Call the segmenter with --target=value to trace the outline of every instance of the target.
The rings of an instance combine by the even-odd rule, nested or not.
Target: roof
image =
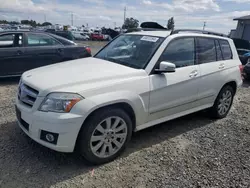
[[[217,35],[217,33],[213,34],[214,33],[205,33],[197,32],[200,30],[189,30],[187,31],[183,30],[175,30],[177,31],[176,33],[175,33],[171,31],[164,31],[160,30],[162,31],[142,31],[127,33],[125,34],[138,35],[154,36],[157,37],[165,37],[163,38],[170,36],[170,35],[187,36],[187,35],[190,36],[205,37],[203,36],[210,37],[214,37],[223,39],[227,38],[226,35],[221,35],[223,34]],[[179,33],[177,32],[179,31],[181,32]]]
[[[139,35],[144,35],[151,36],[162,37],[166,37],[170,35],[171,31],[140,31],[138,32],[134,32],[128,33],[126,34]]]
[[[250,15],[246,15],[248,16],[238,17],[240,18],[236,18],[233,20],[250,20]]]

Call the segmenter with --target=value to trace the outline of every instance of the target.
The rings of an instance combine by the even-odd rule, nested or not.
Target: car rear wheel
[[[226,117],[231,108],[235,92],[234,91],[232,87],[228,85],[227,85],[225,86],[224,86],[217,97],[213,107],[210,110],[210,112],[213,118],[217,118],[220,119]]]
[[[120,109],[114,108],[112,109],[106,109],[100,110],[96,112],[88,119],[86,123],[84,123],[83,127],[80,133],[79,144],[81,153],[87,161],[93,164],[100,164],[108,162],[113,160],[120,155],[120,154],[125,148],[131,137],[132,133],[132,122],[130,118],[127,113]]]

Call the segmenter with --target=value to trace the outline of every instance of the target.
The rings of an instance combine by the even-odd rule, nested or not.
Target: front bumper
[[[18,123],[22,130],[31,138],[35,141],[44,146],[57,151],[62,152],[73,152],[75,147],[76,140],[80,129],[83,123],[83,118],[80,114],[66,113],[61,113],[45,112],[35,111],[31,108],[24,105],[16,98],[16,107],[20,112],[20,117],[18,117]],[[44,139],[44,132],[48,132],[54,134],[58,136],[55,143],[51,143]]]

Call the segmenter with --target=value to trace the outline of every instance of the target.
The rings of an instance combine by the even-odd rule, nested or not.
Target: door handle
[[[18,50],[17,53],[17,55],[22,55],[24,53],[22,51]]]
[[[224,69],[225,68],[225,64],[223,63],[219,65],[219,69]]]
[[[64,52],[63,51],[63,49],[60,48],[56,50],[59,52],[60,53]]]
[[[196,70],[194,71],[192,71],[189,75],[190,78],[196,77],[198,75],[198,71]]]

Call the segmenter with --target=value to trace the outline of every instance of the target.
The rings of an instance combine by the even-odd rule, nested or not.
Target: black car
[[[57,31],[53,29],[48,29],[44,31],[50,33],[51,33],[62,37],[72,41],[76,39],[74,38],[73,34],[69,31]]]
[[[249,62],[245,65],[243,69],[243,73],[244,79],[249,80],[250,80],[250,60],[249,58]]]
[[[250,42],[246,40],[233,38],[234,43],[236,47],[239,57],[243,65],[245,65],[247,62],[249,58],[250,60]]]
[[[25,71],[35,68],[60,62],[75,59],[87,57],[91,57],[91,52],[89,47],[85,46],[80,46],[73,42],[64,38],[50,33],[40,32],[18,31],[11,31],[7,32],[0,32],[0,77],[4,77],[17,76],[21,75]]]

